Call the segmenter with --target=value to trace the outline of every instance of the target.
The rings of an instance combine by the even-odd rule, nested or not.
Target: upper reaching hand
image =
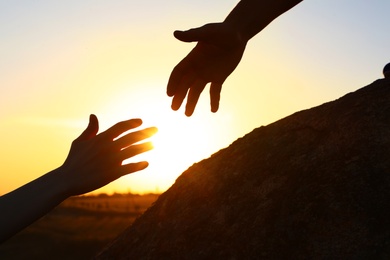
[[[167,92],[168,96],[173,97],[172,104],[172,110],[178,110],[187,95],[187,102],[185,112],[186,116],[191,116],[199,99],[200,94],[208,83],[211,83],[210,90],[211,111],[215,112],[219,109],[220,94],[222,85],[226,79],[234,70],[239,63],[241,59],[247,43],[251,38],[262,30],[277,17],[302,1],[303,0],[241,0],[233,9],[222,23],[215,23],[207,24],[199,28],[192,29],[187,31],[175,31],[174,35],[178,39],[185,42],[198,42],[194,49],[174,68],[168,82]]]
[[[198,43],[190,53],[174,68],[170,76],[167,89],[168,96],[173,97],[172,106],[172,110],[178,110],[187,95],[187,102],[185,112],[186,116],[191,116],[193,113],[201,93],[207,84],[211,82],[210,89],[210,95],[211,111],[215,112],[219,109],[220,94],[222,85],[226,79],[234,70],[239,63],[245,49],[246,43],[235,30],[223,23],[214,23],[204,25],[204,26],[186,31],[175,31],[174,36],[178,39],[185,42],[190,42],[197,41]]]

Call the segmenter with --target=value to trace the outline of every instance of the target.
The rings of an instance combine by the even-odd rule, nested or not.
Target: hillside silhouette
[[[338,259],[390,259],[390,79],[380,79],[365,87],[331,102],[296,113],[269,125],[260,127],[208,158],[193,165],[180,176],[172,187],[159,197],[155,204],[150,208],[95,258],[100,259]]]

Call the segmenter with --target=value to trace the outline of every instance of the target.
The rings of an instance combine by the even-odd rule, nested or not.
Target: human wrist
[[[66,168],[62,165],[51,172],[49,173],[54,181],[55,191],[56,196],[63,200],[67,199],[69,197],[73,196],[72,191],[72,184],[70,183],[66,173],[67,172]]]
[[[232,30],[236,31],[240,37],[242,41],[248,42],[251,38],[263,29],[272,21],[271,14],[268,12],[265,14],[258,13],[262,10],[267,10],[267,8],[263,5],[267,5],[267,1],[249,0],[241,0],[225,19],[223,23]]]
[[[247,43],[249,39],[246,36],[240,29],[239,27],[235,26],[235,24],[225,20],[226,21],[224,21],[220,23],[221,27],[222,37],[224,40],[224,44],[234,48],[237,47],[246,46]]]

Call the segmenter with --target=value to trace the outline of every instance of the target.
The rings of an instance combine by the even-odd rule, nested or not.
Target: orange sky
[[[182,43],[174,39],[172,32],[176,29],[184,29],[222,20],[238,1],[158,1],[142,4],[131,1],[70,1],[54,2],[45,0],[37,2],[24,1],[16,3],[9,1],[0,2],[0,128],[0,195],[5,193],[61,165],[67,154],[71,143],[85,128],[90,113],[97,114],[103,131],[118,121],[138,117],[143,118],[145,127],[155,125],[160,129],[154,138],[155,150],[136,159],[145,159],[151,163],[148,169],[122,178],[96,192],[160,192],[168,189],[178,175],[194,163],[203,159],[259,126],[268,124],[299,110],[309,108],[334,99],[370,83],[381,76],[381,69],[389,60],[390,36],[387,32],[389,21],[386,11],[390,9],[389,1],[346,0],[341,3],[336,0],[322,1],[308,0],[273,23],[249,43],[241,64],[225,83],[222,92],[220,111],[215,114],[209,112],[209,99],[206,89],[192,118],[185,117],[183,110],[176,112],[170,110],[170,100],[164,92],[171,69],[190,51],[194,44]]]

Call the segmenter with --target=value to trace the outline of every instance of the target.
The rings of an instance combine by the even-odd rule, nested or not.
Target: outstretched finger
[[[130,158],[145,152],[149,151],[153,149],[153,146],[151,142],[145,142],[145,143],[134,145],[128,147],[124,149],[119,153],[120,159],[122,161],[123,161]]]
[[[186,96],[190,86],[191,86],[196,79],[196,74],[191,71],[187,71],[187,74],[183,77],[179,83],[178,87],[174,96],[173,97],[171,108],[176,111],[177,110],[180,108]]]
[[[175,94],[180,83],[182,77],[185,72],[185,66],[183,65],[183,61],[181,61],[173,70],[168,81],[167,90],[167,94],[170,98],[171,97]]]
[[[133,163],[126,164],[121,166],[118,173],[119,174],[118,178],[127,174],[128,174],[142,170],[148,167],[148,162],[144,161],[141,162]]]
[[[133,144],[148,138],[155,134],[157,132],[157,128],[155,127],[151,127],[145,129],[127,134],[119,138],[113,142],[113,145],[120,148],[121,149],[129,146]]]
[[[192,115],[194,111],[200,96],[207,83],[202,81],[196,81],[190,88],[188,95],[185,113],[188,117]]]
[[[135,128],[141,125],[142,124],[142,120],[140,119],[130,119],[132,120],[123,121],[116,124],[107,130],[103,133],[101,133],[105,135],[109,138],[113,140],[114,139],[123,133],[127,131]]]
[[[210,88],[210,99],[211,111],[214,113],[218,111],[219,107],[220,97],[220,93],[222,88],[222,84],[218,83],[212,82]]]
[[[191,53],[185,57],[173,70],[171,74],[168,82],[167,91],[167,95],[171,97],[175,95],[183,86],[187,86],[191,84],[195,79],[195,75],[193,72],[191,59],[189,56]]]
[[[186,88],[182,88],[177,91],[177,92],[174,96],[172,100],[171,108],[176,111],[177,110],[180,108],[187,94],[188,90],[187,86]]]

